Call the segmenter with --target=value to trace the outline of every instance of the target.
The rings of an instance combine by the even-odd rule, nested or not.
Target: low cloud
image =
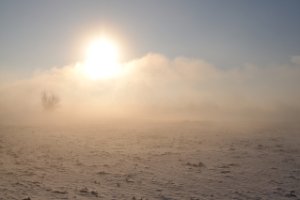
[[[211,120],[273,120],[298,121],[300,116],[300,93],[298,87],[300,83],[300,68],[293,66],[284,66],[270,67],[247,65],[236,68],[221,69],[203,60],[180,57],[171,59],[159,54],[150,54],[123,64],[123,73],[118,77],[112,79],[92,81],[87,79],[80,71],[81,64],[77,64],[60,68],[55,68],[45,71],[36,72],[28,79],[13,81],[5,81],[0,84],[0,118],[2,122],[12,123],[21,122],[57,121],[61,122],[84,121],[97,121],[108,118],[126,118]],[[51,95],[59,98],[59,104],[48,105]],[[52,91],[50,96],[49,92],[44,98],[49,109],[45,109],[45,102],[41,96],[44,91]]]

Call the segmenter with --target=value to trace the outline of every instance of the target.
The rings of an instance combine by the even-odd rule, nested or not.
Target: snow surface
[[[117,123],[110,123],[91,126],[53,127],[39,126],[0,126],[0,199],[25,199],[29,200],[54,199],[158,199],[164,200],[175,199],[201,200],[199,199],[300,199],[300,138],[299,129],[286,126],[278,127],[273,126],[261,128],[228,128],[207,123],[189,122],[168,123],[132,124],[127,126]]]

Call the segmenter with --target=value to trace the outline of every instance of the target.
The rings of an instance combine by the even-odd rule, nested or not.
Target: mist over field
[[[176,0],[168,1],[154,0],[148,1],[126,0],[118,1],[96,0],[66,0],[62,1],[44,0],[0,0],[0,200],[100,200],[300,200],[300,25],[300,0],[225,0]]]
[[[65,123],[84,121],[96,122],[102,119],[153,119],[223,121],[229,120],[233,121],[248,120],[275,121],[289,121],[298,123],[300,115],[300,93],[298,87],[300,83],[300,67],[294,57],[291,63],[280,66],[257,66],[249,64],[239,67],[222,69],[203,60],[180,57],[174,59],[170,59],[160,54],[149,54],[145,56],[122,64],[122,74],[118,77],[102,80],[90,80],[80,72],[81,63],[62,67],[55,67],[49,70],[43,70],[37,71],[28,77],[20,80],[9,80],[1,82],[0,93],[1,121],[14,124],[21,123],[56,122]],[[47,93],[56,97],[56,102],[47,107],[43,101]]]

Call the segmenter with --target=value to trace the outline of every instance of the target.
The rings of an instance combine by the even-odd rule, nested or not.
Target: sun
[[[114,77],[120,73],[119,53],[119,49],[117,43],[112,40],[106,37],[99,37],[91,42],[88,46],[88,47],[86,51],[86,56],[84,64],[84,72],[87,77],[93,80],[104,79],[106,79]]]

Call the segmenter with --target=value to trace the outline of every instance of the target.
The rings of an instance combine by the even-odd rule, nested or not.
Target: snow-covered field
[[[31,126],[0,126],[0,199],[6,200],[13,199],[29,199],[33,200],[50,199],[158,199],[164,200],[171,199],[186,199],[190,200],[205,199],[300,199],[300,136],[299,129],[286,126],[273,126],[252,128],[240,126],[236,128],[214,125],[210,123],[186,122],[171,123],[126,124],[114,123],[100,124],[96,126],[74,126],[70,127],[62,126],[51,127]]]

